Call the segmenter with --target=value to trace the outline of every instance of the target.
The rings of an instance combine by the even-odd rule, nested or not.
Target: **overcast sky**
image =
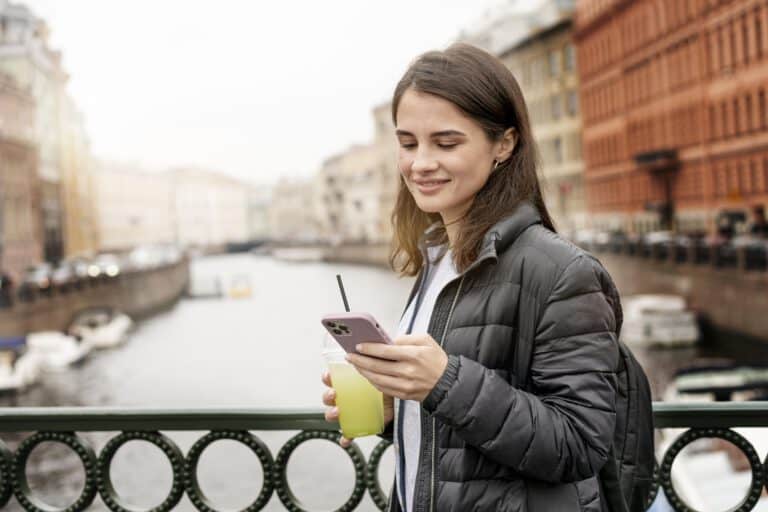
[[[377,1],[345,0],[260,1],[240,0],[23,0],[50,25],[53,46],[63,51],[65,67],[71,76],[69,89],[84,113],[95,156],[136,162],[155,169],[179,165],[198,165],[257,182],[273,182],[281,175],[306,176],[316,172],[323,159],[354,143],[368,142],[372,135],[371,107],[387,100],[410,60],[423,51],[446,46],[466,27],[477,21],[489,7],[508,0],[399,0]]]

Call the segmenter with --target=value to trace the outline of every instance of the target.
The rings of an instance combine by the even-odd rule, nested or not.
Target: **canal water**
[[[322,407],[320,377],[323,367],[320,350],[323,330],[318,321],[323,314],[344,310],[334,275],[342,274],[352,310],[369,311],[393,333],[413,279],[400,279],[388,270],[364,266],[318,263],[292,263],[249,254],[204,257],[192,262],[192,279],[202,282],[219,278],[223,284],[249,282],[252,296],[240,299],[221,298],[183,299],[172,308],[139,323],[126,345],[94,354],[81,366],[56,375],[47,375],[41,384],[16,397],[0,397],[0,406],[110,406],[180,408],[228,407],[237,408]],[[354,473],[346,454],[329,442],[316,440],[304,444],[294,452],[287,473],[293,491],[309,508],[328,511],[339,507],[352,492]],[[245,447],[223,440],[205,450],[198,475],[203,490],[220,509],[243,509],[257,496],[263,477],[258,461]],[[158,449],[139,440],[121,447],[113,464],[113,479],[117,490],[126,501],[142,508],[160,504],[172,484],[170,467]],[[82,488],[83,474],[78,461],[56,445],[44,445],[34,451],[28,471],[35,492],[51,505],[62,506],[72,502]],[[642,351],[637,354],[651,376],[656,390],[662,391],[675,369],[702,355],[754,360],[756,348],[742,343],[722,343],[716,346],[672,351]],[[256,432],[268,444],[274,456],[294,432]],[[379,476],[383,489],[388,493],[393,473],[392,448],[386,451]],[[170,434],[185,452],[203,433]],[[98,450],[114,433],[85,434]],[[366,457],[376,443],[376,437],[358,441]],[[284,510],[275,494],[265,510]],[[377,510],[367,495],[360,510]],[[185,496],[177,510],[195,510]],[[8,445],[14,449],[19,439],[3,436]],[[92,510],[108,510],[97,497]],[[14,500],[8,509],[19,510]]]

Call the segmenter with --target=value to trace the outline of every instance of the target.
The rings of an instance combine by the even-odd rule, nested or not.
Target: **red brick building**
[[[40,181],[37,170],[38,160],[37,148],[34,142],[34,119],[35,111],[34,102],[30,95],[19,89],[14,80],[7,75],[0,74],[0,270],[8,272],[17,282],[25,267],[41,261],[43,252],[40,195]]]
[[[683,231],[712,229],[717,214],[729,211],[749,212],[768,203],[768,0],[578,0],[575,27],[582,107],[585,178],[589,206],[596,226],[648,231],[670,224]]]

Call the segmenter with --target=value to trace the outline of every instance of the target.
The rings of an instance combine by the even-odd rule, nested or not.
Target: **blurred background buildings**
[[[516,2],[503,2],[467,26],[456,39],[484,47],[501,58],[517,78],[526,98],[540,151],[545,197],[559,229],[569,236],[596,229],[636,237],[660,230],[700,236],[715,234],[732,236],[760,224],[768,196],[768,2],[755,0],[695,0],[675,2],[656,0],[547,0],[536,11],[522,12]],[[391,236],[390,216],[399,184],[390,103],[384,102],[371,109],[374,139],[329,154],[311,178],[282,177],[270,186],[256,186],[207,169],[142,169],[135,165],[93,159],[82,113],[67,92],[68,74],[61,66],[61,54],[49,46],[47,25],[22,4],[2,1],[0,5],[0,220],[0,267],[17,278],[28,264],[130,249],[141,244],[171,243],[202,249],[261,242],[386,245]]]

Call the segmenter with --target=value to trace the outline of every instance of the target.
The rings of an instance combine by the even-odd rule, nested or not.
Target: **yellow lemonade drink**
[[[341,362],[330,362],[329,367],[332,385],[336,393],[336,405],[339,411],[339,422],[344,437],[351,439],[368,435],[374,435],[383,432],[384,426],[383,395],[349,363]]]

